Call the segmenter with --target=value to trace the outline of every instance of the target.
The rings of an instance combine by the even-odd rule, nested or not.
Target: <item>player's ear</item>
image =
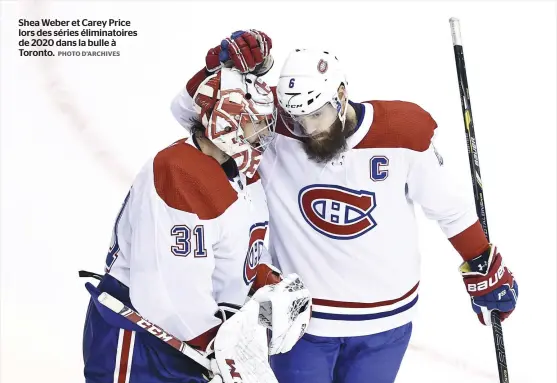
[[[346,107],[347,103],[347,97],[345,85],[342,82],[337,91],[338,95],[338,98],[342,106],[344,113],[344,108]]]
[[[345,97],[346,90],[344,84],[341,83],[337,90],[338,96],[340,100],[343,100],[343,97]]]

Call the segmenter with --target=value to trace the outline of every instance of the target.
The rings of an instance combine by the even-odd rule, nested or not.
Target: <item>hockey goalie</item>
[[[305,332],[310,318],[311,302],[309,292],[296,274],[282,275],[272,264],[263,244],[269,220],[265,197],[257,172],[260,157],[273,138],[276,119],[273,94],[268,86],[255,76],[245,76],[234,70],[224,70],[207,79],[198,90],[195,107],[198,120],[194,121],[190,138],[179,140],[159,152],[147,162],[136,177],[116,219],[103,275],[95,275],[100,281],[99,285],[86,284],[91,296],[84,329],[83,348],[86,383],[127,383],[266,382],[276,381],[268,362],[269,355],[288,352]],[[104,305],[98,297],[109,295],[144,318],[144,323],[149,323],[182,341],[209,363],[198,363],[169,345],[149,327],[150,331]]]

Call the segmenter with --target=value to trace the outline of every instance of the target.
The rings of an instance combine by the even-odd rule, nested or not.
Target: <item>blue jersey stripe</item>
[[[329,320],[358,321],[379,319],[386,317],[395,315],[406,311],[411,308],[416,304],[418,300],[418,295],[412,301],[396,309],[389,311],[377,313],[367,314],[349,314],[327,313],[312,311],[312,317],[315,318]]]

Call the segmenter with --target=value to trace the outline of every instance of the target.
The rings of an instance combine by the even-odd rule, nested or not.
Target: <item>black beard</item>
[[[338,116],[328,132],[315,136],[302,139],[304,149],[309,159],[319,163],[326,163],[332,160],[347,149],[347,138],[352,134],[357,122],[352,120],[346,119],[344,129],[342,128],[342,124]]]

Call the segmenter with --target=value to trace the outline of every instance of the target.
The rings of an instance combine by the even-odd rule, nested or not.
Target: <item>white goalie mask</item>
[[[239,171],[244,173],[248,177],[252,177],[257,169],[263,152],[273,139],[276,122],[276,111],[273,94],[269,86],[259,78],[250,74],[244,75],[233,69],[223,68],[220,72],[207,78],[198,88],[193,97],[195,111],[199,114],[202,123],[206,130],[206,135],[216,146],[234,159],[238,166]]]
[[[296,136],[305,137],[316,135],[328,130],[338,117],[344,126],[346,115],[348,98],[346,96],[343,101],[339,99],[338,90],[342,83],[346,91],[348,82],[337,58],[329,52],[303,49],[296,49],[290,53],[281,71],[277,88],[277,96],[280,107],[280,116],[288,129]]]

